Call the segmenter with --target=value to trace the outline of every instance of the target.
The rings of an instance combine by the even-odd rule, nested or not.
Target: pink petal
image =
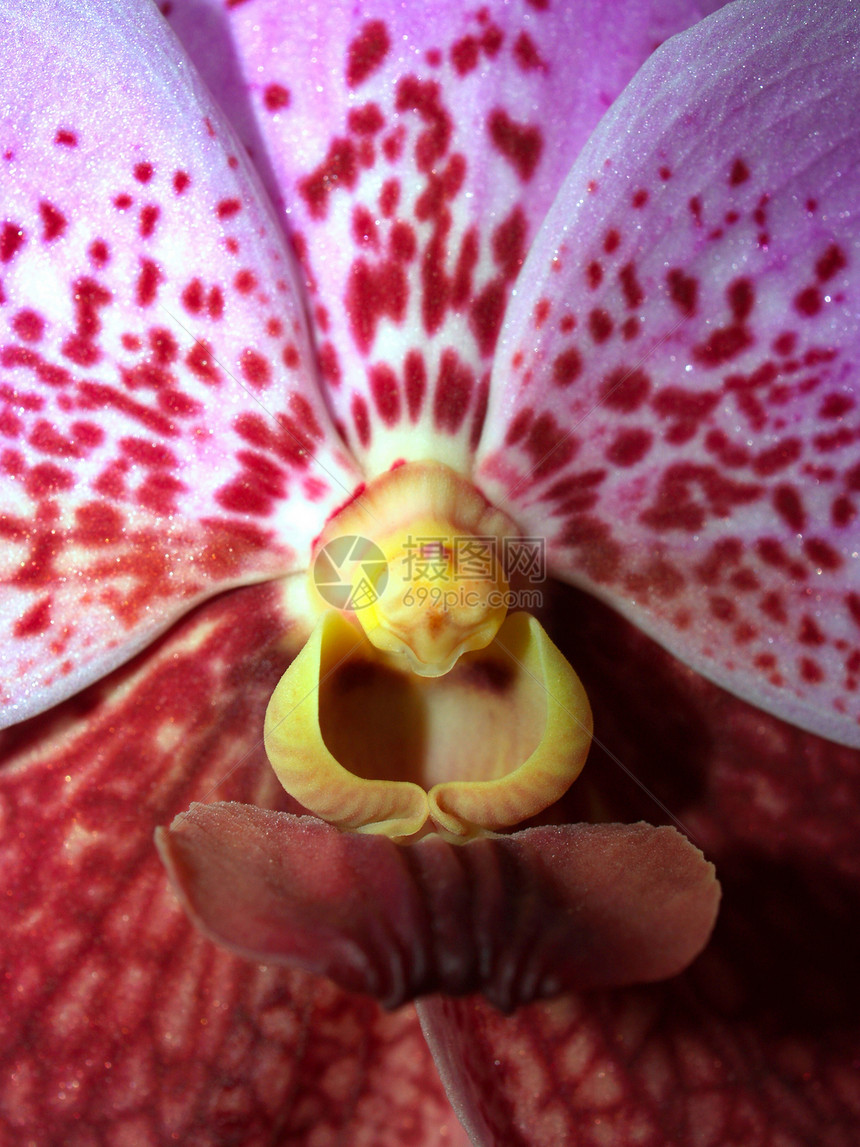
[[[847,3],[789,8],[776,2],[730,5],[656,54],[604,119],[570,176],[526,265],[494,375],[493,404],[478,466],[482,488],[530,532],[550,538],[551,569],[602,595],[698,670],[756,703],[822,735],[860,745],[860,562],[858,558],[857,371],[860,253],[857,206],[860,153],[860,75],[856,67],[860,22]]]
[[[223,587],[301,568],[325,515],[352,490],[356,476],[333,435],[313,380],[300,291],[290,257],[242,152],[156,11],[147,5],[73,3],[49,14],[36,0],[20,0],[5,8],[2,56],[4,111],[0,126],[0,177],[4,191],[0,229],[0,597],[4,722],[23,719],[75,691],[128,657],[195,601]]]
[[[709,948],[687,973],[673,981],[637,989],[574,995],[551,1004],[534,1004],[504,1019],[481,1001],[427,1000],[418,1009],[456,1108],[483,1147],[549,1147],[568,1142],[587,1147],[624,1147],[641,1142],[661,1147],[777,1147],[784,1144],[847,1147],[860,1137],[860,991],[856,974],[860,953],[860,870],[856,842],[860,828],[860,754],[801,732],[724,693],[679,663],[601,605],[569,590],[556,602],[557,633],[566,651],[581,646],[583,677],[594,706],[598,745],[571,796],[614,817],[662,817],[652,792],[716,863],[723,889],[720,918]],[[577,813],[569,800],[557,813],[564,820]]]
[[[302,973],[256,966],[217,949],[190,924],[170,891],[152,842],[153,829],[195,799],[216,795],[264,802],[277,791],[258,736],[268,695],[300,638],[270,587],[252,587],[205,605],[148,653],[48,715],[0,735],[0,801],[5,829],[0,846],[0,930],[2,1046],[0,1053],[0,1141],[50,1147],[62,1144],[161,1147],[178,1142],[199,1147],[269,1147],[276,1141],[311,1147],[323,1142],[392,1147],[462,1143],[410,1009],[385,1017],[371,1001],[357,999]]]
[[[711,866],[676,830],[645,825],[571,825],[537,828],[453,846],[434,835],[405,848],[385,837],[343,832],[313,817],[300,818],[240,804],[195,805],[157,838],[161,853],[191,917],[215,940],[254,960],[295,965],[328,975],[344,988],[372,993],[388,1008],[433,991],[455,996],[481,990],[497,1008],[509,1011],[532,1000],[579,988],[652,981],[676,974],[701,952],[713,927],[720,893]]]
[[[398,459],[431,457],[467,471],[484,415],[492,353],[511,287],[539,223],[593,125],[655,45],[714,6],[686,0],[626,4],[619,18],[608,20],[602,3],[404,4],[383,0],[359,4],[192,3],[171,3],[170,18],[248,144],[277,202],[282,204],[311,289],[324,382],[333,411],[368,473],[376,474]]]

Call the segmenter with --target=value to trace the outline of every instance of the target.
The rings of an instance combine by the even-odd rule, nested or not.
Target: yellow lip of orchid
[[[521,612],[507,617],[490,647],[464,654],[448,675],[429,679],[413,674],[403,662],[373,647],[361,629],[333,610],[323,616],[308,642],[282,678],[269,703],[265,724],[265,750],[282,785],[311,812],[341,829],[380,833],[402,842],[434,830],[449,841],[460,842],[519,823],[541,811],[560,797],[580,772],[591,742],[592,714],[581,681],[535,619]]]

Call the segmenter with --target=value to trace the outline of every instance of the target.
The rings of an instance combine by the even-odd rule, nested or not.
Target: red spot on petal
[[[538,127],[515,122],[503,109],[497,109],[490,113],[487,125],[491,139],[502,156],[510,162],[524,183],[531,179],[539,161],[543,146],[543,135]]]
[[[749,179],[750,174],[749,169],[744,160],[737,158],[733,163],[729,175],[729,186],[736,186],[745,182]]]
[[[289,105],[291,98],[289,90],[281,84],[275,83],[270,83],[265,88],[263,94],[263,101],[267,110],[274,112],[281,110]]]
[[[73,131],[62,129],[58,129],[54,138],[54,144],[71,148],[77,147],[78,143],[78,135]]]
[[[553,382],[559,387],[567,387],[580,375],[582,368],[582,359],[578,350],[574,347],[570,347],[556,357],[553,363]]]
[[[12,222],[6,222],[0,232],[0,262],[9,263],[25,241],[25,232],[19,225]]]
[[[42,236],[45,242],[50,242],[61,236],[67,228],[67,220],[64,214],[54,205],[48,201],[44,200],[39,203],[39,209],[43,229]]]
[[[241,352],[239,359],[240,370],[243,377],[249,384],[256,388],[261,388],[271,381],[271,368],[267,359],[257,351],[250,348],[247,348]]]
[[[145,184],[149,182],[152,178],[154,170],[152,164],[147,162],[142,162],[135,165],[133,172],[134,178],[140,183]]]
[[[400,418],[400,396],[396,376],[391,367],[385,364],[377,364],[370,368],[368,374],[371,394],[376,408],[383,423],[392,427]]]
[[[299,180],[298,187],[312,217],[319,219],[324,218],[327,211],[329,195],[341,185],[350,190],[355,186],[358,170],[356,150],[354,145],[349,139],[334,139],[331,143],[325,160],[309,175]]]
[[[381,20],[374,20],[366,23],[357,36],[350,44],[348,49],[346,75],[347,85],[354,89],[367,80],[382,64],[390,48],[390,40],[385,23]]]

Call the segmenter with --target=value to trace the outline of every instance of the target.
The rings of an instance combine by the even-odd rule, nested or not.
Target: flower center
[[[425,677],[447,674],[462,654],[489,645],[506,616],[509,586],[505,571],[505,540],[517,536],[514,522],[487,502],[469,482],[445,466],[434,463],[414,463],[393,469],[375,481],[329,522],[318,540],[312,573],[313,593],[321,612],[335,604],[331,589],[343,586],[348,607],[375,648],[403,656],[413,672]]]
[[[266,713],[265,742],[271,764],[286,790],[313,813],[343,829],[383,833],[401,842],[435,831],[455,842],[527,820],[558,799],[581,771],[591,740],[591,712],[578,677],[535,619],[522,612],[506,616],[510,596],[505,544],[518,538],[514,522],[487,502],[469,482],[437,463],[418,463],[396,468],[375,481],[329,522],[316,543],[310,593],[321,615],[313,635],[279,682]]]

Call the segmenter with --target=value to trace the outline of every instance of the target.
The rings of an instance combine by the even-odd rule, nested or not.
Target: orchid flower
[[[860,647],[856,419],[860,20],[851,5],[633,0],[617,9],[540,0],[408,11],[386,1],[309,7],[256,0],[176,0],[161,13],[146,0],[3,0],[0,142],[0,584],[4,1038],[0,1123],[6,1139],[39,1144],[272,1144],[849,1143],[860,1125],[855,981]],[[396,575],[416,537],[450,552],[459,540],[542,541],[552,577],[539,621],[488,603],[434,612]],[[331,610],[320,562],[361,536],[377,547],[368,607]],[[711,868],[667,819],[682,827],[717,865],[725,897],[712,943],[682,976],[709,936],[718,894]],[[195,927],[177,905],[151,839],[159,843]],[[490,586],[504,604],[517,588],[502,571]],[[397,756],[416,712],[427,731]],[[581,770],[593,711],[597,748]]]

